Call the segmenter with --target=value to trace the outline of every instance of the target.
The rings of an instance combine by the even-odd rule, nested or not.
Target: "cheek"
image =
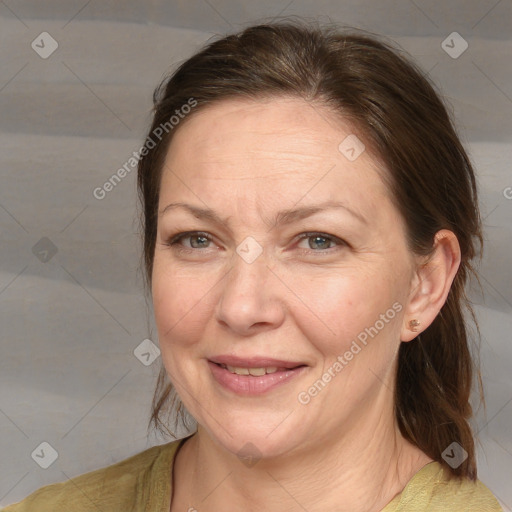
[[[186,344],[193,344],[198,335],[197,330],[201,329],[201,323],[200,319],[205,314],[205,309],[208,304],[208,291],[211,286],[206,284],[205,279],[198,279],[197,275],[186,274],[175,271],[164,270],[163,265],[157,264],[155,259],[152,288],[152,294],[156,323],[163,351],[171,344],[174,346]]]
[[[205,282],[191,276],[184,277],[169,271],[159,272],[157,267],[153,274],[153,283],[152,290],[155,319],[163,364],[172,382],[181,396],[187,395],[197,384],[190,384],[194,382],[200,382],[197,365],[195,362],[194,351],[201,348],[197,341],[202,340],[207,316],[204,293],[212,286],[205,286]]]
[[[361,277],[359,273],[332,279],[332,274],[323,278],[317,277],[313,280],[296,280],[297,288],[297,294],[307,306],[301,321],[296,318],[309,340],[315,344],[320,352],[327,356],[336,356],[346,351],[354,339],[361,335],[360,339],[364,339],[366,333],[369,340],[368,330],[377,323],[377,329],[383,333],[390,334],[397,323],[397,298],[394,283],[387,280],[379,279],[377,275]],[[381,319],[381,315],[385,315],[384,323]],[[376,330],[371,330],[373,335]]]

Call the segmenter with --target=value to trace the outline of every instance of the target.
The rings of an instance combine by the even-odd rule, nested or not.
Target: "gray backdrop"
[[[0,136],[0,222],[1,236],[0,299],[1,348],[0,369],[0,506],[16,501],[42,485],[63,480],[115,462],[166,439],[145,435],[150,403],[160,360],[147,338],[158,344],[150,311],[149,320],[141,282],[134,168],[101,200],[92,194],[140,148],[150,119],[151,93],[165,72],[190,55],[213,35],[237,30],[250,23],[277,16],[303,15],[347,24],[389,36],[411,53],[441,88],[452,105],[461,134],[478,169],[487,245],[481,272],[485,296],[471,290],[482,329],[482,368],[487,397],[487,416],[481,408],[472,424],[480,440],[478,455],[480,479],[499,497],[505,510],[512,510],[512,439],[510,433],[512,415],[511,344],[512,277],[510,273],[512,193],[512,96],[511,43],[512,7],[511,0],[459,0],[450,2],[398,0],[369,1],[305,0],[262,1],[206,0],[171,1],[59,0],[36,1],[0,0]]]

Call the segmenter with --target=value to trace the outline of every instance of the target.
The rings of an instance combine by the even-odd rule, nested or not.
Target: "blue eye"
[[[212,237],[208,233],[200,232],[183,232],[185,233],[180,233],[172,237],[166,244],[170,246],[178,245],[182,240],[187,239],[199,239],[199,247],[194,247],[192,243],[192,248],[185,247],[185,250],[195,249],[199,248],[200,249],[209,248],[204,246],[205,243],[213,241]]]
[[[339,246],[347,246],[346,242],[337,237],[328,234],[313,232],[301,234],[299,238],[302,240],[305,239],[309,239],[313,241],[309,243],[309,249],[306,250],[306,252],[316,252],[314,253],[323,252],[331,252],[332,247],[326,247],[326,245],[331,245],[329,244],[334,243]]]

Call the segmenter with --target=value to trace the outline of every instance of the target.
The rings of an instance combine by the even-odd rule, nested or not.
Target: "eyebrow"
[[[320,204],[293,209],[282,210],[277,213],[274,219],[273,225],[286,225],[303,219],[328,209],[343,209],[351,214],[355,218],[364,224],[368,224],[367,219],[359,213],[353,210],[343,203],[338,201],[328,201]],[[159,212],[159,217],[174,209],[181,208],[187,210],[199,219],[205,219],[221,225],[228,226],[230,217],[226,218],[222,218],[212,209],[199,207],[185,203],[179,202],[169,204]]]

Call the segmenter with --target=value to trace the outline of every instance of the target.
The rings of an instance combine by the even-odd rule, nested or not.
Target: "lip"
[[[295,377],[303,373],[308,367],[305,365],[293,368],[286,368],[282,367],[274,373],[267,374],[260,376],[244,375],[240,375],[232,373],[227,369],[219,365],[228,363],[222,363],[218,364],[208,359],[208,364],[214,380],[224,388],[243,396],[252,396],[261,395],[270,391],[289,382]],[[247,366],[250,367],[263,367],[286,363],[295,365],[295,363],[272,359],[265,359],[260,358],[256,359],[244,360],[236,359],[246,363],[250,360],[252,365],[256,362],[262,366]],[[272,364],[268,364],[269,360]],[[264,366],[261,362],[265,362]]]
[[[230,355],[221,355],[209,358],[209,361],[218,364],[223,364],[235,367],[246,368],[261,368],[274,367],[288,369],[292,369],[306,364],[303,362],[295,362],[259,356],[254,356],[246,358]]]

